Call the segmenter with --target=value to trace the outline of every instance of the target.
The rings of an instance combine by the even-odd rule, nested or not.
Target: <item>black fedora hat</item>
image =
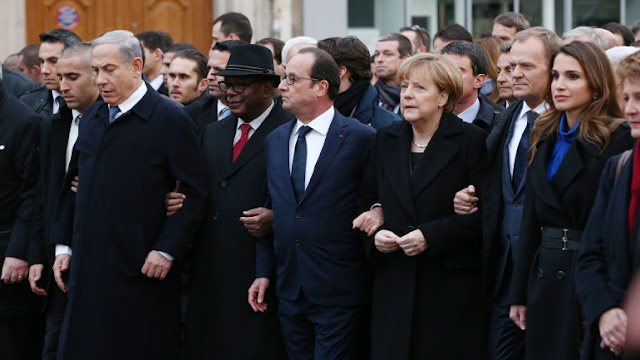
[[[272,54],[271,50],[264,46],[252,44],[235,46],[232,50],[225,70],[213,74],[215,75],[228,76],[260,76],[271,77],[276,87],[280,81],[280,76],[275,74],[273,66]]]

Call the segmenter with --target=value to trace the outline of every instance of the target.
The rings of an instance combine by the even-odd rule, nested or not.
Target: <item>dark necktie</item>
[[[120,112],[120,110],[118,106],[111,106],[109,110],[109,123],[111,123],[115,120],[115,116]]]
[[[533,127],[534,123],[538,116],[532,109],[526,113],[527,119],[527,124],[524,129],[517,151],[514,165],[512,183],[514,191],[517,191],[520,185],[528,164],[528,158],[527,153],[529,149],[530,140],[529,139],[531,130]]]
[[[298,138],[295,147],[291,173],[291,178],[296,199],[299,203],[304,193],[305,189],[305,176],[307,156],[307,151],[306,134],[312,129],[307,126],[303,126],[299,129]]]
[[[66,103],[63,97],[64,96],[58,96],[55,100],[58,105],[58,112],[60,112],[60,108],[65,105],[66,105]]]
[[[232,163],[235,162],[235,161],[241,150],[248,140],[248,135],[251,128],[251,127],[248,123],[244,123],[240,125],[241,131],[241,136],[240,138],[233,147],[232,159]]]

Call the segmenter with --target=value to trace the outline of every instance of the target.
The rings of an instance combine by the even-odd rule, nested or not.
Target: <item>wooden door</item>
[[[129,30],[135,34],[149,30],[164,30],[171,34],[175,43],[186,42],[193,44],[206,55],[211,43],[211,30],[213,18],[212,7],[212,0],[52,0],[26,0],[27,36],[27,44],[39,43],[39,33],[47,32],[55,28],[66,28],[76,33],[85,41],[90,41],[108,31],[119,29]]]

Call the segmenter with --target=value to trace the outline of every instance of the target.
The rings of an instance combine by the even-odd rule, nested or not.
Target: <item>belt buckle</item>
[[[567,248],[568,240],[567,235],[568,229],[564,228],[566,229],[563,229],[563,236],[561,240],[563,241],[563,246],[561,250],[565,251],[569,249]]]

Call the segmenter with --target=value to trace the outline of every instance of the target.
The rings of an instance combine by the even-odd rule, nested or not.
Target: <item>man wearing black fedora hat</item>
[[[282,103],[271,98],[272,89],[279,83],[279,78],[274,72],[271,52],[265,46],[246,44],[233,48],[225,70],[214,74],[224,76],[224,81],[219,83],[220,89],[225,92],[231,115],[220,121],[207,125],[203,131],[201,144],[209,185],[208,208],[199,240],[193,249],[192,279],[185,336],[185,359],[286,359],[273,286],[265,295],[270,305],[267,311],[255,313],[247,304],[247,290],[255,278],[256,272],[256,247],[270,240],[272,217],[271,210],[262,207],[267,201],[265,138],[272,130],[294,118],[282,108]],[[168,196],[167,204],[169,212],[178,208],[181,201],[180,193],[173,193]]]

